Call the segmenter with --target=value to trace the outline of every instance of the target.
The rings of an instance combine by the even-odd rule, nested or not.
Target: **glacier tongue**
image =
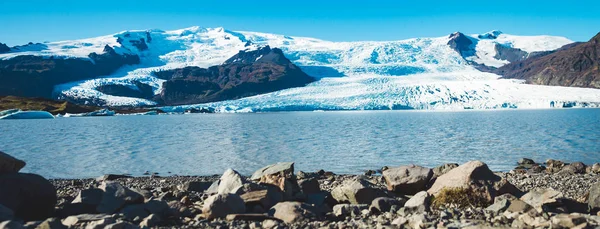
[[[324,78],[305,87],[288,89],[276,92],[230,101],[194,105],[167,107],[161,108],[169,112],[181,112],[192,108],[211,107],[220,112],[241,112],[337,110],[376,110],[411,109],[458,110],[468,109],[537,108],[548,108],[568,106],[599,107],[600,103],[600,90],[593,89],[545,86],[524,84],[517,80],[496,79],[496,75],[472,71],[468,72],[419,74],[402,77],[371,75],[337,78]],[[463,77],[470,80],[449,80]]]

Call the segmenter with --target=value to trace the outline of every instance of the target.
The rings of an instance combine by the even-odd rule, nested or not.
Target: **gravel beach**
[[[484,162],[472,161],[462,165],[448,164],[431,169],[413,165],[385,168],[362,175],[340,175],[324,171],[308,172],[294,171],[294,163],[279,163],[267,166],[249,176],[243,176],[231,169],[214,176],[161,176],[133,177],[121,175],[106,175],[91,179],[33,179],[25,174],[6,171],[17,167],[5,153],[0,169],[0,222],[0,228],[510,228],[594,228],[600,226],[600,216],[596,215],[600,207],[600,165],[568,164],[552,160],[545,163],[523,162],[510,172],[491,172]],[[49,202],[54,190],[56,199]],[[12,189],[21,191],[15,194]]]

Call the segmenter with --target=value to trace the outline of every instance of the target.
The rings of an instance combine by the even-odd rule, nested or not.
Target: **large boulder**
[[[532,206],[534,208],[539,212],[571,213],[575,212],[584,213],[588,212],[588,207],[585,203],[580,203],[572,199],[564,197],[564,195],[560,192],[549,188],[549,189],[538,188],[531,191],[521,197],[521,200]]]
[[[278,163],[266,166],[258,170],[252,175],[251,179],[257,181],[261,183],[274,185],[278,187],[284,192],[286,199],[292,198],[296,193],[300,191],[296,178],[294,174],[294,162],[280,162]]]
[[[392,206],[397,206],[398,208],[402,207],[406,203],[407,199],[401,199],[399,200],[394,198],[384,197],[381,197],[374,199],[369,207],[370,212],[378,214],[378,213],[389,212],[392,208]]]
[[[97,211],[101,213],[112,214],[117,212],[127,205],[132,204],[144,203],[144,198],[141,194],[121,185],[116,182],[103,182],[98,188],[103,191],[102,199],[98,205]]]
[[[14,212],[13,210],[6,207],[0,204],[0,222],[4,221],[11,220],[14,218]]]
[[[236,194],[225,193],[222,193],[211,196],[205,200],[202,210],[206,218],[210,219],[217,218],[223,218],[230,214],[238,214],[245,213],[246,209],[245,204],[242,198]]]
[[[470,190],[489,202],[491,204],[496,196],[508,193],[516,195],[520,195],[520,191],[506,180],[496,175],[490,170],[486,164],[480,161],[470,161],[460,166],[437,178],[433,185],[428,191],[432,195],[436,196],[445,189],[450,188],[456,188]]]
[[[388,190],[399,194],[408,195],[413,195],[420,191],[424,191],[428,182],[433,177],[433,172],[431,169],[419,166],[413,165],[409,165],[407,166],[403,166],[392,168],[386,170],[382,172],[383,177],[386,181]]]
[[[459,166],[458,164],[454,163],[448,163],[441,165],[434,168],[433,171],[433,178],[436,178],[446,173]]]
[[[57,196],[55,188],[48,180],[36,174],[16,173],[0,174],[0,204],[14,211],[15,217],[26,220],[39,220],[47,218],[53,214],[55,205],[57,201]]]
[[[356,216],[360,216],[363,209],[364,210],[369,209],[369,205],[363,204],[338,204],[334,206],[333,207],[333,214],[338,217]]]
[[[276,204],[283,201],[283,194],[280,190],[275,187],[268,187],[263,190],[253,191],[245,193],[240,196],[245,203],[248,209],[253,209],[258,206],[265,210],[269,209]]]
[[[430,210],[431,203],[432,201],[432,197],[429,193],[425,191],[421,191],[413,196],[404,204],[404,208],[405,212],[417,212],[422,213]]]
[[[375,199],[379,197],[387,197],[386,193],[367,180],[361,177],[357,177],[355,178],[349,179],[342,182],[342,184],[334,188],[331,192],[332,197],[336,200],[341,203],[362,204],[370,204]]]
[[[598,183],[591,184],[593,185],[590,187],[588,199],[588,205],[590,209],[591,210],[595,212],[600,210],[600,182],[596,182]]]
[[[24,161],[15,158],[1,151],[0,152],[0,174],[9,173],[15,173],[20,171],[26,164]]]
[[[297,202],[281,202],[272,207],[269,211],[269,215],[281,220],[287,223],[292,223],[316,218],[320,215],[319,211],[313,206],[309,205],[305,203]]]
[[[235,193],[245,182],[242,176],[236,171],[232,169],[227,169],[221,177],[219,182],[218,189],[217,193],[221,194],[230,193]]]
[[[572,163],[565,166],[560,170],[561,173],[574,174],[581,174],[586,173],[586,166],[584,163],[580,162],[574,162],[576,163]]]

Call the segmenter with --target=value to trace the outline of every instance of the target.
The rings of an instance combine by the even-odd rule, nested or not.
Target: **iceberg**
[[[68,113],[63,116],[64,117],[82,117],[101,116],[113,116],[115,115],[115,111],[112,111],[108,109],[102,109],[100,110],[99,110],[91,112],[78,114],[72,114]]]
[[[0,119],[54,119],[54,117],[51,113],[44,111],[26,111],[16,110],[12,109],[14,110],[8,110],[0,112]]]

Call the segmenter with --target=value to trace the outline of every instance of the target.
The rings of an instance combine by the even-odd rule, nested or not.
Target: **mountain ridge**
[[[570,45],[549,53],[509,64],[499,68],[494,72],[506,78],[522,79],[529,83],[546,85],[600,88],[600,33],[599,33],[587,42]]]
[[[501,76],[485,72],[522,59],[550,52],[572,42],[566,38],[550,36],[517,36],[494,31],[483,34],[462,35],[472,43],[467,45],[463,52],[452,49],[451,36],[428,38],[416,38],[397,41],[347,42],[333,42],[312,38],[243,31],[232,31],[221,28],[192,27],[184,29],[168,31],[157,30],[135,31],[125,31],[111,35],[73,41],[51,42],[20,47],[18,52],[13,51],[0,55],[0,61],[5,61],[23,54],[28,54],[57,59],[89,58],[87,53],[98,50],[107,45],[112,47],[118,55],[137,55],[140,60],[139,64],[124,66],[109,74],[99,77],[64,83],[54,87],[52,98],[66,99],[78,102],[111,106],[155,106],[162,103],[155,99],[163,94],[168,77],[158,76],[156,72],[198,68],[207,69],[232,62],[231,57],[243,51],[248,52],[267,46],[279,48],[287,59],[308,75],[318,79],[304,87],[296,87],[239,99],[220,102],[210,102],[211,106],[226,106],[236,110],[242,109],[261,110],[265,107],[291,107],[295,109],[341,108],[346,109],[358,109],[412,107],[416,109],[460,109],[468,107],[479,109],[511,107],[546,107],[552,104],[574,101],[584,104],[594,104],[599,97],[584,90],[523,86],[519,80],[497,80]],[[571,91],[568,96],[555,96],[557,91]],[[216,92],[221,86],[213,87]],[[188,101],[203,103],[209,101]],[[535,94],[526,94],[533,90]],[[577,95],[588,93],[583,97]]]

